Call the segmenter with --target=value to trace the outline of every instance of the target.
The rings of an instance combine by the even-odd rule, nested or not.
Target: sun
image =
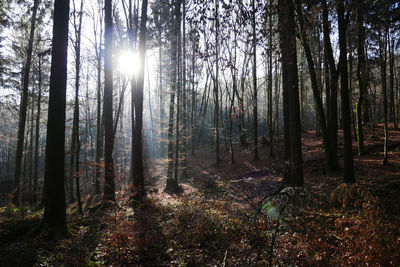
[[[118,65],[119,71],[127,75],[137,74],[139,70],[140,66],[138,54],[137,53],[129,52],[122,52],[119,56]]]

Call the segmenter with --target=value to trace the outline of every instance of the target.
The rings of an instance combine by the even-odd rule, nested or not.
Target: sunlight
[[[120,72],[125,74],[128,75],[137,74],[139,70],[140,66],[139,65],[139,58],[137,53],[129,52],[122,52],[119,56],[119,60],[118,64]]]

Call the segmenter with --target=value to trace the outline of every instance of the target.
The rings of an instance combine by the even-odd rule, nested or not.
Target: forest
[[[0,4],[0,266],[400,266],[400,0],[394,0],[2,0]]]

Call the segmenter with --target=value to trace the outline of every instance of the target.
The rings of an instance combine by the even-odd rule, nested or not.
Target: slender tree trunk
[[[80,182],[79,165],[79,161],[80,145],[79,136],[77,136],[77,140],[76,151],[77,157],[75,161],[75,176],[76,194],[77,202],[78,206],[78,210],[81,215],[83,213],[82,206],[80,191]]]
[[[73,194],[73,188],[72,183],[75,177],[76,191],[76,195],[80,199],[77,199],[79,212],[82,213],[82,207],[80,197],[79,186],[79,147],[79,100],[80,78],[81,61],[80,54],[82,22],[83,6],[83,0],[81,0],[80,10],[78,17],[78,23],[76,20],[76,11],[75,0],[73,0],[74,11],[73,24],[75,32],[75,40],[74,44],[75,56],[75,100],[74,104],[73,125],[71,138],[70,161],[70,174],[69,180],[71,181],[70,188],[70,201],[73,202],[74,201]],[[75,170],[75,176],[73,175]]]
[[[95,173],[95,194],[99,194],[100,192],[101,159],[103,152],[103,138],[104,134],[103,127],[104,115],[101,108],[101,91],[102,85],[101,81],[102,59],[102,37],[103,33],[102,28],[102,23],[103,21],[101,16],[99,20],[100,26],[99,43],[97,43],[97,36],[95,36],[95,42],[97,65],[97,107],[96,130],[96,154],[95,158],[96,162]],[[102,9],[103,8],[99,7],[99,13],[102,14]]]
[[[183,76],[182,85],[182,100],[183,104],[182,106],[183,128],[182,133],[183,131],[182,141],[183,145],[182,150],[182,179],[187,180],[187,154],[188,140],[187,119],[188,121],[187,114],[187,91],[186,68],[186,1],[183,1],[183,17],[182,21],[183,25],[183,36],[182,34],[183,41],[182,48],[183,54],[182,78]]]
[[[337,96],[338,80],[339,74],[336,67],[330,40],[330,30],[328,18],[328,10],[326,0],[322,0],[323,10],[323,24],[324,46],[324,52],[328,62],[330,71],[330,82],[329,86],[330,90],[330,101],[329,105],[330,109],[326,112],[331,116],[327,118],[328,123],[328,136],[330,144],[329,146],[331,153],[330,159],[332,164],[329,168],[333,172],[339,169],[339,165],[337,155],[338,122],[337,111]]]
[[[364,152],[364,145],[363,122],[363,114],[362,108],[364,104],[364,100],[367,95],[367,83],[365,57],[364,44],[365,46],[365,32],[363,22],[363,0],[357,0],[356,3],[357,29],[357,33],[358,37],[357,40],[357,52],[358,56],[357,63],[357,75],[359,90],[359,97],[358,101],[356,105],[356,109],[357,115],[356,114],[357,128],[358,152],[358,155],[362,155]]]
[[[173,36],[171,42],[171,87],[170,107],[169,114],[168,137],[168,159],[167,178],[166,185],[164,191],[174,193],[178,192],[182,190],[179,185],[177,180],[173,175],[174,168],[173,153],[173,128],[174,108],[175,94],[177,86],[177,73],[178,75],[177,66],[178,44],[178,38],[180,22],[180,10],[181,0],[175,0],[174,21],[173,30]]]
[[[18,130],[17,141],[16,158],[14,178],[14,183],[12,191],[13,195],[12,201],[14,205],[19,205],[19,189],[21,170],[22,159],[23,153],[24,137],[25,131],[26,117],[28,102],[28,95],[29,79],[32,57],[33,44],[34,38],[36,18],[37,10],[38,10],[39,0],[34,0],[34,6],[33,4],[32,14],[30,22],[30,34],[28,44],[27,52],[27,56],[24,67],[23,72],[23,79],[21,100],[20,104],[19,117]]]
[[[196,106],[197,108],[196,102],[195,81],[195,53],[196,49],[195,42],[196,41],[192,40],[192,47],[191,66],[192,70],[191,68],[192,73],[191,78],[191,84],[192,88],[191,93],[191,143],[192,141],[191,150],[191,154],[193,157],[194,153],[196,136],[197,124],[197,120],[195,119],[196,111]],[[207,76],[206,81],[207,83],[208,77],[208,76]]]
[[[254,160],[258,160],[259,159],[258,150],[258,123],[257,90],[257,65],[256,48],[257,44],[256,27],[256,13],[255,0],[252,0],[252,34],[253,57],[253,117],[254,123],[253,127],[254,127],[253,131],[254,153]]]
[[[272,120],[273,112],[272,93],[273,89],[272,86],[273,82],[272,67],[273,48],[272,43],[273,36],[272,19],[273,14],[272,12],[273,4],[273,0],[270,0],[269,5],[270,10],[269,15],[269,20],[268,24],[269,28],[268,49],[268,54],[269,58],[268,63],[269,64],[268,71],[269,69],[268,78],[268,123],[269,143],[270,141],[269,148],[269,157],[273,157],[274,132],[273,127],[273,118]],[[278,102],[276,102],[276,107],[280,106]],[[277,86],[274,90],[278,90]],[[278,132],[275,133],[278,134]]]
[[[182,107],[181,98],[181,81],[182,83],[181,70],[181,29],[180,25],[181,19],[181,0],[176,3],[180,5],[175,8],[179,8],[177,15],[176,28],[177,26],[177,64],[176,69],[177,67],[177,108],[176,123],[175,128],[176,126],[175,147],[175,156],[174,179],[178,182],[179,170],[179,164],[181,144],[180,137],[180,128],[181,122],[180,120]]]
[[[31,105],[31,112],[30,131],[30,139],[28,153],[28,160],[29,176],[28,189],[28,193],[29,203],[32,204],[33,202],[32,194],[33,192],[33,188],[32,184],[33,180],[33,167],[34,169],[33,162],[33,157],[34,153],[33,153],[34,133],[34,106],[35,108],[34,101],[34,90],[32,90]]]
[[[279,112],[280,92],[280,76],[281,76],[279,72],[279,64],[278,60],[276,60],[275,69],[276,69],[275,80],[275,95],[274,99],[276,104],[275,107],[275,117],[274,122],[271,126],[275,129],[275,135],[278,136],[279,134]],[[271,142],[270,146],[273,146],[273,139],[270,139],[270,143]],[[272,102],[272,89],[271,91],[271,104]],[[272,103],[271,105],[271,115],[272,113]]]
[[[112,0],[104,0],[104,7],[105,30],[104,41],[105,39],[104,48],[105,53],[104,62],[104,108],[104,116],[105,138],[104,152],[105,166],[105,177],[104,194],[103,199],[105,203],[110,202],[115,202],[115,194],[114,173],[113,150],[112,152],[113,144],[113,94],[113,70],[112,53],[113,39],[112,35],[113,33],[112,10]]]
[[[22,184],[22,202],[25,202],[26,198],[26,184],[27,176],[28,160],[27,160],[29,152],[28,151],[28,139],[29,138],[25,139],[24,150],[25,152],[23,158],[23,168],[22,175],[23,179]],[[30,134],[29,133],[29,120],[28,122],[28,129],[26,135]],[[28,116],[29,118],[29,113]]]
[[[134,96],[135,114],[134,133],[133,138],[134,142],[133,161],[134,162],[133,169],[133,179],[134,185],[138,191],[137,199],[140,200],[145,196],[143,168],[143,142],[142,138],[143,124],[143,100],[144,78],[145,57],[146,49],[146,40],[147,30],[146,26],[147,20],[147,12],[148,0],[142,0],[140,27],[139,46],[139,64],[140,66],[135,94]]]
[[[388,133],[387,112],[387,90],[386,75],[387,53],[387,48],[386,50],[387,42],[387,37],[388,27],[386,27],[385,32],[383,37],[380,36],[380,60],[382,91],[383,116],[384,120],[384,152],[383,163],[385,166],[388,162]]]
[[[299,3],[297,6],[297,12],[300,26],[301,38],[304,49],[306,56],[310,75],[313,94],[316,109],[316,113],[318,116],[319,126],[321,130],[323,142],[324,149],[327,162],[327,170],[330,174],[333,170],[331,168],[334,164],[331,158],[331,153],[329,143],[328,131],[326,123],[325,115],[317,78],[316,72],[314,67],[314,63],[310,48],[308,39],[305,30],[304,25],[304,21],[302,12],[302,8]]]
[[[34,161],[33,182],[33,197],[32,195],[33,204],[36,204],[37,200],[38,188],[39,164],[39,153],[40,149],[39,145],[40,133],[40,125],[41,105],[42,83],[42,71],[41,67],[42,57],[41,53],[39,53],[38,58],[39,69],[38,70],[38,88],[37,109],[36,117],[35,134],[35,142]]]
[[[394,41],[393,36],[390,35],[391,38],[388,38],[389,50],[388,48],[389,54],[389,76],[390,96],[390,121],[394,123],[394,128],[397,129],[397,119],[395,109],[396,105],[395,104],[394,75]]]
[[[215,39],[216,37],[215,46],[216,60],[215,62],[216,72],[214,84],[214,88],[215,114],[215,128],[216,150],[216,162],[217,164],[221,161],[219,153],[219,113],[218,115],[219,109],[219,56],[219,43],[218,45],[219,39],[219,15],[218,11],[219,5],[219,1],[215,0]]]
[[[349,183],[355,182],[353,162],[352,146],[351,123],[350,117],[351,112],[350,107],[350,98],[348,88],[347,56],[347,44],[346,39],[347,23],[344,12],[345,9],[343,0],[337,0],[337,6],[339,33],[340,62],[339,64],[340,68],[341,92],[341,100],[342,118],[343,124],[344,146],[344,182]]]

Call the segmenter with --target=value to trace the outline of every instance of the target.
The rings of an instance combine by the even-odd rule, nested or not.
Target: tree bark
[[[45,231],[51,229],[55,237],[62,236],[66,231],[66,210],[64,184],[64,167],[65,159],[64,155],[65,145],[65,119],[66,97],[67,65],[68,30],[69,10],[69,1],[55,0],[54,11],[52,58],[50,80],[50,87],[48,113],[47,133],[46,144],[46,163],[44,181],[44,214],[42,222],[42,230]]]
[[[171,86],[170,107],[169,114],[168,137],[168,159],[167,178],[166,185],[164,191],[171,193],[176,193],[182,190],[180,186],[179,186],[178,182],[173,175],[174,168],[173,153],[173,130],[174,108],[175,94],[177,87],[177,73],[178,75],[177,66],[178,38],[180,22],[179,17],[180,19],[180,6],[181,0],[175,0],[174,16],[173,31],[172,29],[173,35],[171,42]]]
[[[34,6],[33,4],[32,14],[30,22],[30,34],[28,44],[27,52],[27,56],[23,71],[23,79],[21,100],[20,104],[19,117],[18,129],[17,142],[16,157],[14,178],[14,182],[12,191],[13,195],[12,201],[14,205],[19,205],[19,190],[21,170],[23,152],[26,118],[28,102],[28,96],[29,78],[32,59],[32,54],[34,37],[37,11],[38,10],[39,0],[34,0]]]
[[[318,118],[319,126],[321,130],[323,142],[323,145],[327,163],[327,170],[329,174],[333,171],[330,167],[334,165],[331,158],[331,153],[329,143],[328,131],[321,96],[321,94],[317,80],[317,77],[314,65],[314,62],[305,29],[302,8],[299,3],[296,7],[300,27],[301,39],[306,56],[307,61],[310,75],[313,95],[315,103],[316,111],[315,109]]]
[[[326,112],[331,116],[327,118],[328,123],[328,131],[330,146],[331,155],[330,157],[332,164],[331,168],[332,172],[336,171],[340,168],[339,165],[337,155],[338,122],[337,112],[337,93],[339,73],[336,67],[331,44],[330,37],[330,28],[328,18],[328,10],[326,0],[322,0],[323,10],[323,24],[324,46],[324,52],[328,62],[330,71],[330,82],[329,86],[330,92],[330,101],[329,105],[330,109]]]
[[[133,182],[135,187],[138,191],[135,199],[142,200],[145,195],[144,181],[143,170],[143,145],[142,141],[143,119],[143,98],[144,76],[145,59],[146,47],[146,39],[147,31],[146,27],[147,19],[147,11],[148,1],[146,0],[142,0],[140,28],[139,45],[139,66],[140,66],[135,94],[134,95],[135,114],[134,133],[133,138],[134,142],[133,159],[134,164],[133,167]]]
[[[357,75],[359,90],[359,97],[358,101],[356,105],[356,109],[357,115],[356,114],[357,129],[358,151],[358,155],[362,155],[365,151],[364,150],[364,145],[363,122],[363,113],[362,108],[364,104],[364,99],[367,98],[367,73],[365,59],[365,52],[364,48],[365,44],[365,31],[363,23],[363,0],[356,0],[357,34],[357,52],[358,56],[357,65]]]
[[[380,64],[381,72],[382,94],[383,115],[384,121],[384,152],[383,163],[385,166],[388,162],[388,136],[387,103],[387,88],[386,75],[387,53],[387,37],[388,27],[386,26],[384,35],[383,37],[379,36],[380,38]]]
[[[289,121],[290,153],[290,184],[296,186],[303,186],[304,182],[303,177],[303,167],[301,141],[301,125],[299,100],[298,77],[296,47],[295,25],[294,16],[294,6],[292,0],[278,0],[279,8],[280,42],[282,54],[282,63],[284,66],[283,71],[286,72],[286,85],[287,95],[286,93],[289,115]]]
[[[104,151],[105,167],[105,177],[104,194],[103,199],[106,205],[109,202],[115,202],[115,194],[114,173],[113,150],[114,136],[113,131],[113,69],[112,54],[113,38],[112,36],[113,32],[112,9],[112,0],[105,0],[104,5],[105,32],[104,39],[105,40],[104,47],[105,52],[104,61],[104,108],[104,117],[105,139]]]
[[[347,56],[347,44],[346,40],[347,22],[348,18],[345,18],[344,7],[344,0],[338,0],[337,3],[338,23],[339,27],[339,41],[340,57],[339,59],[341,87],[341,103],[343,127],[344,143],[344,182],[349,183],[355,182],[353,162],[352,145],[351,125],[351,121],[350,98],[348,88]]]
[[[256,48],[257,44],[256,27],[256,13],[255,0],[252,0],[251,4],[252,4],[252,35],[253,57],[253,110],[253,115],[254,125],[253,134],[254,152],[253,150],[254,156],[254,160],[258,160],[259,159],[258,150],[258,123],[257,90],[257,63]]]

